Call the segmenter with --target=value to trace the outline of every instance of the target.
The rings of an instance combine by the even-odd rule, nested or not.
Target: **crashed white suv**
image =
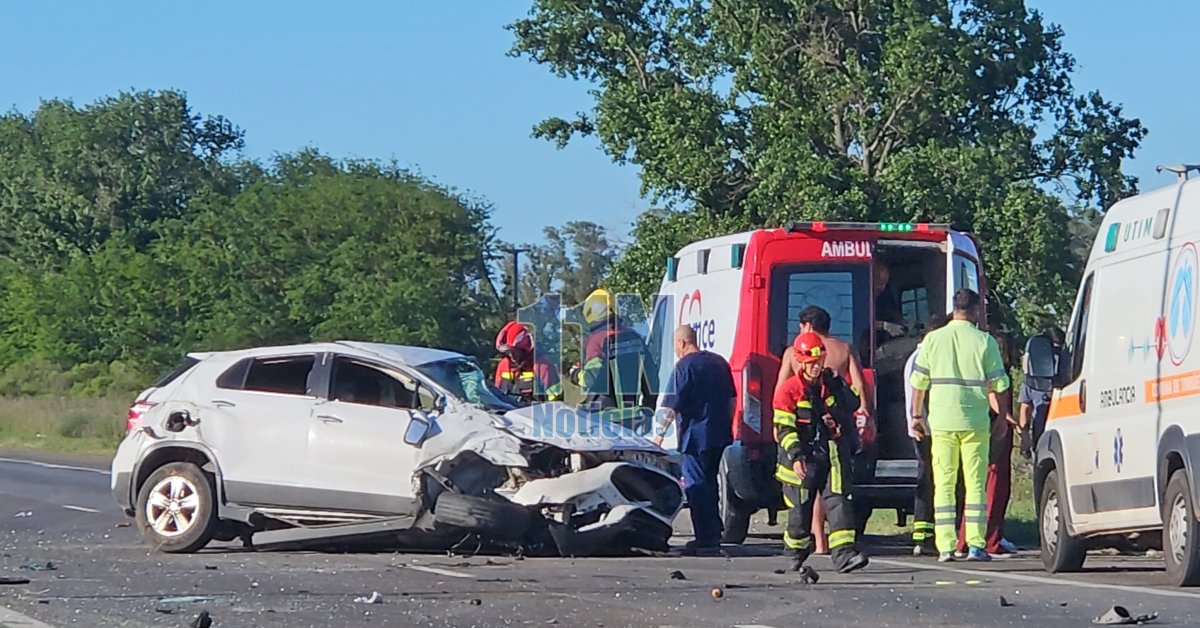
[[[453,352],[351,341],[190,355],[184,364],[141,395],[130,411],[129,430],[112,463],[112,488],[116,499],[154,547],[166,552],[194,552],[212,541],[239,540],[256,547],[379,539],[414,548],[446,548],[463,543],[572,555],[665,549],[683,497],[662,448],[597,416],[557,403],[517,409],[491,388],[474,360]]]

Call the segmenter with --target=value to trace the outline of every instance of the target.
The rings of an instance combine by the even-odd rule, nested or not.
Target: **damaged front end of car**
[[[683,495],[678,481],[670,472],[666,452],[644,438],[596,422],[601,418],[582,412],[575,420],[575,433],[536,433],[529,429],[530,408],[493,418],[495,431],[477,431],[454,446],[455,451],[429,452],[434,458],[420,468],[425,496],[432,506],[429,522],[433,531],[460,536],[458,544],[501,547],[533,555],[552,554],[565,556],[626,555],[637,550],[666,551],[674,518],[683,506]],[[562,404],[545,404],[555,406],[544,411],[561,412]]]

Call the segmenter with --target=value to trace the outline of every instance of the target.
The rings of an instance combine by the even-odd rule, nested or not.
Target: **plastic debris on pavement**
[[[380,604],[384,601],[382,595],[376,591],[369,596],[366,596],[355,598],[354,602],[362,604]]]
[[[1092,623],[1098,625],[1140,625],[1154,621],[1159,617],[1157,612],[1151,614],[1134,616],[1125,608],[1119,605],[1115,605],[1101,616],[1094,618]]]

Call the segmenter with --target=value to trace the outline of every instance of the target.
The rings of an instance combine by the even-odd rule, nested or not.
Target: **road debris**
[[[175,610],[171,608],[165,607],[156,607],[155,610],[156,613],[168,615],[174,614]]]
[[[687,580],[686,576],[684,575],[682,571],[677,570],[670,572],[669,576],[671,580]]]
[[[469,604],[472,606],[481,606],[482,604],[482,600],[477,598],[473,598],[475,599],[470,600]]]
[[[207,610],[203,611],[189,624],[190,628],[210,628],[214,624],[210,614]]]
[[[364,596],[356,598],[353,602],[363,604],[380,604],[384,601],[382,595],[376,591],[369,596]]]
[[[159,599],[157,603],[164,604],[194,604],[212,602],[214,598],[201,596],[177,596],[175,597],[164,597]]]
[[[20,585],[29,584],[30,580],[26,578],[14,577],[4,577],[0,576],[0,585]]]
[[[208,571],[214,571],[218,570],[218,566],[214,565],[206,565],[205,564],[204,569]]]
[[[1140,625],[1155,621],[1158,616],[1157,612],[1147,615],[1142,615],[1134,616],[1124,607],[1116,605],[1100,616],[1093,619],[1093,624],[1102,625]]]
[[[49,561],[44,564],[38,563],[24,565],[20,567],[21,570],[38,572],[45,571],[57,571],[58,567],[54,562]]]
[[[33,511],[23,511],[15,513],[14,518],[28,518],[33,516]]]
[[[711,592],[713,599],[721,599],[724,594],[723,589],[719,587],[714,587]]]
[[[1016,606],[1008,600],[1005,596],[1001,595],[999,599],[1001,607],[1011,607]]]
[[[130,522],[119,522],[113,527],[119,529],[128,528],[132,527],[132,523]]]

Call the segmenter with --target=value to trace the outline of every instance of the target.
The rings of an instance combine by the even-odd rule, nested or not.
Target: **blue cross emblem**
[[[1123,435],[1119,427],[1114,437],[1113,444],[1113,461],[1117,472],[1120,473],[1122,469],[1123,461]]]

